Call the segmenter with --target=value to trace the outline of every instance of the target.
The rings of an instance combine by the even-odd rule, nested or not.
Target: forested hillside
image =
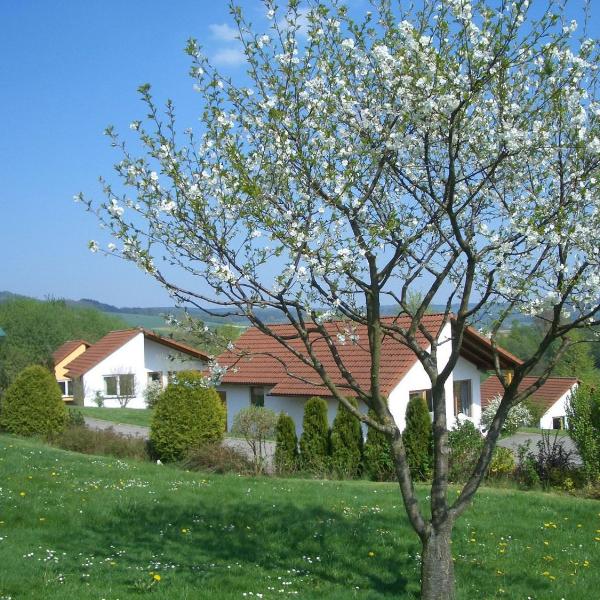
[[[16,298],[0,302],[0,327],[6,332],[6,337],[0,344],[0,390],[5,389],[17,373],[30,364],[49,364],[52,352],[65,341],[72,339],[84,339],[92,343],[98,340],[110,330],[126,328],[127,324],[117,316],[111,316],[94,309],[70,307],[62,300],[39,301],[25,298]]]

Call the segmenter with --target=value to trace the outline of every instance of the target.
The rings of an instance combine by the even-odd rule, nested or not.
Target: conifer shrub
[[[331,433],[331,469],[336,476],[343,478],[353,478],[359,476],[362,460],[362,451],[363,441],[361,425],[358,419],[340,402],[336,416],[333,422]],[[353,399],[350,400],[355,407],[358,406],[357,402]]]
[[[304,408],[303,427],[303,431],[300,440],[300,459],[302,468],[311,472],[324,474],[328,466],[329,448],[329,431],[326,401],[319,397],[312,397],[306,403]]]
[[[217,392],[212,388],[203,387],[201,375],[197,371],[178,372],[177,381],[169,384],[158,400],[151,423],[150,440],[152,451],[162,461],[175,461],[183,459],[192,449],[207,443],[220,443],[223,439],[226,425],[225,420],[225,409]]]
[[[67,410],[61,395],[61,391],[52,373],[44,367],[37,365],[32,365],[20,372],[4,394],[0,408],[0,428],[17,435],[28,436],[40,435],[51,436],[64,430],[67,422]]]
[[[276,446],[274,459],[276,473],[284,475],[294,472],[298,466],[298,442],[295,425],[292,417],[282,412],[278,418],[276,426]]]
[[[409,400],[406,412],[406,426],[402,435],[411,474],[414,480],[425,481],[430,477],[433,464],[433,439],[431,419],[426,401],[423,397],[415,397]]]
[[[369,426],[363,452],[363,469],[365,474],[373,481],[391,481],[396,479],[395,468],[389,438],[383,433],[372,427]],[[373,410],[369,410],[369,415],[372,419],[377,420],[376,414]]]

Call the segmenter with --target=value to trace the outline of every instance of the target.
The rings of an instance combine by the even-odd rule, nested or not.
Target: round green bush
[[[333,422],[331,433],[331,466],[333,471],[338,477],[345,478],[352,478],[357,477],[360,471],[362,459],[362,450],[363,442],[361,426],[359,420],[340,402],[336,416]],[[351,400],[351,401],[356,408],[357,402]]]
[[[433,463],[433,441],[431,417],[425,399],[421,397],[415,397],[409,400],[406,412],[406,427],[402,435],[411,475],[416,480],[424,481],[430,477]]]
[[[329,431],[326,401],[319,397],[312,397],[306,403],[304,409],[303,426],[303,430],[300,441],[300,454],[302,467],[307,470],[315,472],[321,473],[326,469],[328,460],[329,450]]]
[[[373,481],[391,481],[396,479],[396,472],[389,439],[387,435],[369,426],[366,441],[363,452],[363,462],[365,474]],[[375,420],[377,420],[376,414],[373,410],[369,410],[369,416]]]
[[[226,424],[225,409],[217,392],[211,388],[207,388],[202,385],[202,376],[196,372],[189,371],[178,373],[176,382],[169,384],[158,400],[151,423],[150,440],[153,453],[163,461],[176,461],[185,458],[190,450],[207,443],[219,443],[223,440]]]
[[[274,458],[275,467],[277,474],[287,474],[295,471],[298,465],[298,442],[295,425],[292,417],[282,412],[279,416],[276,426],[276,446]]]
[[[49,436],[61,432],[65,427],[67,420],[67,410],[63,402],[60,389],[52,373],[42,366],[34,365],[25,369],[17,376],[4,395],[0,409],[0,428],[17,435],[28,436],[40,435]]]

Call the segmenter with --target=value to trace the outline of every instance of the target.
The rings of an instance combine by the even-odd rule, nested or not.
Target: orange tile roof
[[[92,345],[85,340],[79,339],[77,340],[71,340],[67,341],[52,353],[53,364],[56,365],[58,364],[66,358],[75,350],[80,346],[85,345],[87,349]]]
[[[208,355],[186,344],[162,337],[150,331],[140,328],[133,328],[135,329],[119,330],[110,332],[67,365],[67,375],[70,377],[79,377],[88,371],[121,347],[140,333],[144,333],[144,337],[176,350],[193,356],[202,360],[208,360]]]
[[[275,395],[289,395],[308,396],[312,395],[331,396],[330,392],[322,383],[316,372],[297,358],[274,338],[262,333],[257,328],[250,328],[235,342],[236,350],[224,353],[218,357],[219,365],[231,367],[222,380],[223,384],[240,384],[273,386],[271,393]],[[387,335],[382,342],[380,369],[380,384],[383,394],[388,394],[417,361],[416,355],[407,346]],[[370,390],[370,371],[371,363],[366,326],[356,325],[354,330],[359,337],[358,344],[336,342],[336,347],[346,368],[353,376],[361,388]],[[470,328],[466,333],[463,345],[469,352],[469,361],[473,358],[480,368],[492,368],[490,341]],[[333,381],[343,389],[345,381],[333,358],[324,338],[319,334],[311,334],[310,339],[316,355]],[[305,354],[305,347],[291,324],[279,324],[269,326],[277,335],[288,338],[288,343],[294,348]],[[424,316],[423,324],[432,335],[436,335],[443,320],[442,314]],[[338,333],[343,334],[348,322],[337,321],[325,324],[329,336],[335,341]],[[510,367],[521,361],[500,349],[501,360],[505,366]],[[409,317],[389,318],[382,319],[383,323],[391,324],[395,322],[398,326],[409,327]],[[425,337],[419,334],[419,344],[428,347]],[[246,354],[239,359],[240,350]]]
[[[546,411],[576,384],[578,383],[578,379],[573,377],[549,377],[543,385],[534,392],[529,398],[530,402],[535,406]],[[481,384],[481,401],[482,409],[485,409],[494,397],[503,394],[504,390],[500,381],[496,375],[493,375]],[[517,390],[523,391],[539,379],[535,376],[526,376]]]

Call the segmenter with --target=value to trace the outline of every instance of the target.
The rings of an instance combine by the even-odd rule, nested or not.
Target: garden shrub
[[[449,464],[449,479],[453,482],[459,482],[466,481],[471,474],[478,459],[482,445],[483,439],[480,433],[471,421],[466,420],[457,424],[454,429],[450,430],[448,434],[448,441],[450,449]]]
[[[186,469],[192,471],[199,471],[222,474],[229,473],[236,473],[242,475],[251,474],[254,470],[253,464],[244,454],[232,447],[222,444],[211,443],[213,444],[205,444],[190,451],[186,458],[182,461],[181,466]]]
[[[275,412],[267,408],[252,405],[241,410],[235,415],[231,432],[234,435],[243,437],[252,451],[254,468],[257,474],[264,471],[266,460],[266,440],[274,436],[277,420],[277,416]]]
[[[69,407],[67,414],[67,427],[81,426],[85,426],[85,421],[83,413],[80,410]]]
[[[204,387],[202,377],[198,372],[188,371],[178,373],[177,382],[169,384],[158,400],[151,422],[150,440],[153,453],[163,461],[175,461],[183,459],[191,449],[210,442],[219,443],[223,440],[226,425],[225,420],[225,409],[217,392],[211,388]]]
[[[146,409],[153,409],[155,408],[161,394],[162,394],[163,390],[162,384],[159,382],[152,382],[147,385],[144,391],[144,398],[146,405]]]
[[[528,426],[534,424],[533,418],[530,410],[525,403],[520,403],[509,410],[506,418],[502,427],[501,432],[506,435],[510,435],[516,432],[518,428]],[[488,430],[503,398],[499,396],[495,396],[482,413],[481,420],[481,425],[484,430]],[[540,423],[538,417],[537,423]]]
[[[366,440],[363,451],[363,469],[365,474],[373,481],[391,481],[396,479],[395,465],[393,460],[389,438],[383,433],[372,427],[369,426]],[[372,419],[377,420],[376,414],[373,410],[369,410],[369,415]]]
[[[509,448],[501,447],[495,447],[490,463],[487,476],[491,479],[506,479],[512,476],[516,468],[516,464],[513,452]]]
[[[117,458],[147,460],[149,459],[146,441],[141,438],[132,436],[125,436],[117,433],[111,428],[100,430],[92,430],[84,426],[78,425],[67,428],[51,438],[51,444],[63,449],[86,454],[110,456]]]
[[[331,469],[336,476],[343,478],[353,478],[359,476],[362,460],[362,453],[363,439],[360,421],[340,402],[332,425],[330,441],[331,457]],[[358,403],[353,399],[348,400],[357,408]]]
[[[303,427],[303,431],[300,440],[300,457],[302,468],[314,473],[324,473],[327,469],[329,450],[329,431],[326,401],[319,397],[312,397],[306,403],[304,408]]]
[[[430,477],[433,463],[433,436],[431,419],[426,400],[421,397],[415,397],[409,400],[406,412],[406,426],[402,435],[404,445],[406,450],[407,460],[413,479],[423,481]]]
[[[58,433],[65,428],[67,420],[67,410],[62,399],[61,391],[52,373],[44,367],[38,365],[34,365],[24,369],[15,379],[5,392],[0,409],[0,428],[14,434],[26,436],[41,435],[48,436]]]
[[[566,412],[569,434],[576,446],[583,463],[583,468],[588,484],[592,485],[600,483],[600,392],[582,384],[571,397],[567,406]]]
[[[298,441],[296,433],[296,428],[292,417],[282,412],[279,416],[277,421],[275,434],[276,442],[276,446],[274,458],[275,471],[279,474],[288,474],[294,472],[298,466]]]

